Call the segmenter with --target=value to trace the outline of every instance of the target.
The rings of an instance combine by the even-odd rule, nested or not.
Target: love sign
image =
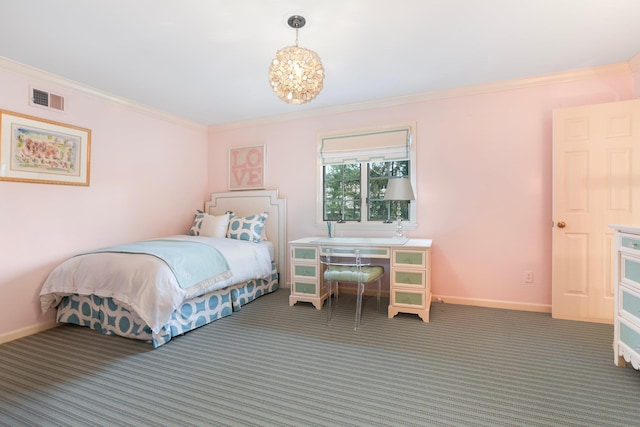
[[[265,155],[265,145],[257,146],[237,148],[233,148],[229,149],[229,190],[264,189]]]

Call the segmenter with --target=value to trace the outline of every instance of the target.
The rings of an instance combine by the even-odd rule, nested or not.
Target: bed
[[[286,201],[278,196],[277,189],[212,193],[203,210],[196,212],[192,228],[185,234],[99,249],[74,256],[54,269],[43,285],[40,296],[42,310],[56,309],[56,322],[85,326],[109,335],[114,335],[151,342],[155,348],[168,342],[174,337],[237,312],[246,304],[283,286],[286,274]]]

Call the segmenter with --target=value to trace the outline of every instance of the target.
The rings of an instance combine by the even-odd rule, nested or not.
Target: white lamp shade
[[[388,182],[385,193],[384,200],[389,200],[408,201],[415,200],[415,198],[411,184],[410,180],[407,178],[391,178]]]

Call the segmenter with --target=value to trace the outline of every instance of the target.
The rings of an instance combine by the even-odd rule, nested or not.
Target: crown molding
[[[572,81],[577,81],[610,74],[636,72],[640,71],[640,53],[628,61],[600,66],[513,80],[469,86],[451,89],[342,105],[271,116],[255,119],[208,126],[123,98],[116,96],[69,79],[0,56],[0,70],[12,72],[70,89],[89,96],[136,110],[151,116],[183,126],[204,130],[208,130],[209,134],[235,129],[337,114],[453,98],[512,90]]]
[[[532,77],[463,87],[439,91],[429,92],[411,95],[343,105],[265,117],[256,119],[209,126],[209,134],[240,128],[255,126],[329,115],[424,102],[467,96],[514,90],[558,83],[583,80],[605,75],[630,72],[631,61],[611,64]],[[636,58],[640,68],[640,53]]]
[[[148,106],[128,99],[119,97],[52,73],[35,68],[0,56],[0,70],[16,73],[31,78],[41,80],[47,83],[56,85],[64,88],[73,90],[80,93],[125,107],[131,108],[150,116],[183,126],[202,130],[206,130],[207,126]]]

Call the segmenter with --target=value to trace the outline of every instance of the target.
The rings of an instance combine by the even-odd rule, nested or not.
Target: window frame
[[[415,123],[404,123],[397,125],[362,129],[319,135],[317,145],[316,200],[316,217],[315,226],[321,232],[326,232],[326,224],[324,220],[324,174],[322,152],[323,139],[341,137],[347,138],[364,136],[392,130],[408,130],[410,140],[408,152],[409,170],[409,177],[417,200],[416,173],[417,168],[416,153],[416,128]],[[368,206],[365,201],[368,196],[368,161],[354,163],[361,163],[361,190],[367,192],[362,194],[361,222],[347,221],[336,226],[339,236],[341,231],[386,232],[393,233],[396,229],[397,224],[393,215],[393,210],[390,224],[379,221],[368,221]],[[403,226],[405,230],[411,231],[417,229],[417,201],[416,200],[409,202],[409,219],[403,219]],[[388,161],[384,159],[372,159],[372,161]]]

